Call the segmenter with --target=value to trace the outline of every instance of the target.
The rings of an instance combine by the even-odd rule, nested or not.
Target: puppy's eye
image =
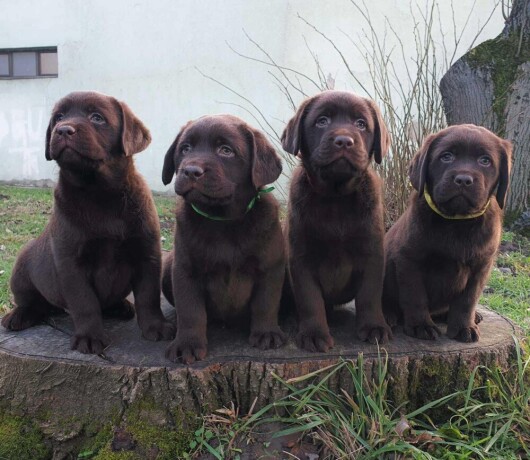
[[[440,160],[443,162],[448,163],[452,162],[454,159],[454,155],[450,152],[445,152],[440,156]]]
[[[485,166],[490,166],[491,164],[491,159],[487,156],[481,156],[478,161],[480,165]]]
[[[105,118],[104,120],[103,116],[98,113],[91,113],[89,117],[90,121],[91,121],[97,124],[101,124],[105,123]]]
[[[229,157],[234,156],[234,152],[230,147],[226,145],[221,145],[223,146],[220,146],[218,151],[220,155],[227,157]]]
[[[331,120],[329,117],[325,116],[319,116],[314,124],[318,127],[325,127],[329,125],[331,121]]]
[[[181,147],[180,152],[182,154],[186,154],[190,152],[191,150],[191,146],[189,144],[185,144]]]
[[[64,117],[65,116],[61,113],[57,114],[56,114],[54,118],[54,121],[57,122],[61,121]]]
[[[365,130],[367,128],[367,124],[365,120],[363,119],[359,119],[355,122],[355,126],[361,130]]]

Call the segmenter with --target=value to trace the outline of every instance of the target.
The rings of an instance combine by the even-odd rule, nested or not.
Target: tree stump
[[[105,319],[104,326],[112,338],[112,343],[102,356],[84,355],[69,349],[70,337],[74,328],[68,315],[52,318],[45,324],[19,332],[9,332],[0,327],[0,399],[5,410],[18,415],[31,416],[47,429],[48,433],[59,440],[75,436],[89,423],[104,423],[123,413],[136,402],[147,401],[162,414],[208,413],[233,403],[244,413],[256,402],[256,409],[279,399],[287,393],[286,387],[275,376],[285,379],[302,375],[345,359],[356,359],[362,352],[367,372],[375,373],[380,359],[388,352],[389,395],[397,405],[408,400],[407,410],[459,389],[465,388],[470,374],[477,365],[509,367],[514,355],[514,325],[499,315],[482,307],[481,339],[479,343],[465,344],[443,337],[435,341],[424,341],[410,338],[397,329],[394,339],[380,351],[376,346],[358,341],[354,336],[354,307],[346,306],[336,310],[330,320],[330,327],[337,346],[329,353],[308,353],[297,348],[293,340],[295,329],[294,319],[289,318],[281,324],[290,337],[288,344],[279,350],[261,351],[248,346],[248,332],[208,326],[209,351],[206,359],[191,366],[170,363],[163,355],[168,342],[150,342],[143,340],[135,320],[124,321]],[[330,385],[348,390],[351,382],[346,375],[337,374]],[[166,316],[174,316],[174,310],[164,300],[163,307]]]
[[[530,0],[514,0],[511,13],[501,34],[496,38],[482,43],[464,55],[449,69],[440,82],[440,87],[447,119],[450,124],[472,123],[483,126],[512,142],[514,146],[514,155],[511,188],[507,204],[510,221],[529,208],[530,202],[530,170],[528,166],[530,156]]]

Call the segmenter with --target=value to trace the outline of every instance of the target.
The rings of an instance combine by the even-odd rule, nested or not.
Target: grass
[[[8,288],[8,284],[14,262],[19,251],[26,242],[36,237],[41,233],[49,218],[53,201],[53,193],[51,189],[40,189],[0,186],[0,313],[8,310],[12,304],[11,296]]]
[[[484,305],[506,316],[523,328],[527,336],[530,332],[530,240],[515,233],[505,232],[502,238],[501,248],[497,260],[496,266],[493,270],[487,287],[484,292],[480,302]]]
[[[289,393],[286,397],[267,406],[253,415],[227,420],[220,418],[207,420],[204,428],[196,436],[208,433],[207,442],[191,441],[189,458],[197,458],[199,454],[209,453],[218,459],[240,459],[238,446],[253,440],[264,425],[281,423],[283,428],[272,434],[271,440],[287,436],[291,438],[291,452],[280,458],[307,458],[295,456],[292,452],[304,452],[303,446],[311,446],[319,459],[398,460],[404,459],[433,460],[499,459],[530,459],[530,357],[524,357],[518,342],[515,347],[517,355],[513,369],[506,371],[477,367],[471,375],[466,390],[451,393],[449,387],[446,395],[408,413],[405,406],[394,407],[388,399],[387,390],[389,379],[386,356],[380,356],[374,376],[366,372],[362,354],[355,360],[343,360],[337,364],[281,383],[288,387]],[[340,373],[341,387],[353,388],[351,392],[333,390],[329,382]],[[450,411],[450,416],[442,420],[433,418],[439,410]]]

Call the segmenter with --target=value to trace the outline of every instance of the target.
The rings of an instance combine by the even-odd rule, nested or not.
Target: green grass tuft
[[[470,376],[467,389],[451,393],[408,413],[404,407],[393,407],[387,396],[388,373],[386,356],[381,356],[376,365],[375,372],[367,372],[362,355],[356,360],[344,360],[333,366],[282,383],[288,388],[289,394],[284,398],[262,409],[246,421],[241,430],[258,430],[262,424],[283,422],[285,428],[272,437],[277,437],[298,434],[299,442],[312,443],[318,447],[321,459],[354,458],[360,460],[399,459],[445,460],[470,459],[520,459],[530,456],[530,357],[524,356],[516,341],[516,362],[512,370],[476,368]],[[433,421],[433,413],[441,408],[449,409],[454,415],[440,422]],[[330,383],[340,374],[342,392],[332,391]],[[485,384],[477,384],[478,373],[485,373]]]

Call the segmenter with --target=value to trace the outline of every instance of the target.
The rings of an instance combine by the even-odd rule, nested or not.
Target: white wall
[[[239,57],[229,47],[227,42],[243,54],[259,56],[259,50],[245,37],[244,30],[282,65],[315,75],[313,61],[303,38],[318,55],[322,68],[336,79],[336,88],[359,91],[331,46],[296,16],[299,14],[338,43],[345,52],[356,75],[365,83],[369,80],[365,62],[344,33],[357,40],[366,24],[349,0],[199,0],[0,0],[0,48],[58,46],[59,78],[0,81],[0,180],[55,178],[57,167],[44,159],[44,137],[50,111],[56,101],[72,90],[98,90],[126,101],[151,130],[153,141],[149,148],[137,156],[137,167],[146,177],[152,189],[165,190],[160,179],[163,156],[181,126],[188,120],[210,113],[230,112],[256,124],[246,110],[226,102],[249,106],[231,92],[201,75],[197,68],[247,97],[271,120],[275,130],[280,132],[292,112],[264,66]],[[377,30],[383,33],[386,15],[404,42],[406,52],[414,56],[413,19],[408,1],[382,0],[370,2],[370,14]],[[474,2],[475,7],[461,41],[459,54],[463,54],[493,8],[495,0],[457,0],[455,4],[456,29],[461,31]],[[443,0],[439,4],[442,27],[451,52],[454,46],[451,2]],[[481,41],[498,35],[504,25],[499,9],[481,34]]]

